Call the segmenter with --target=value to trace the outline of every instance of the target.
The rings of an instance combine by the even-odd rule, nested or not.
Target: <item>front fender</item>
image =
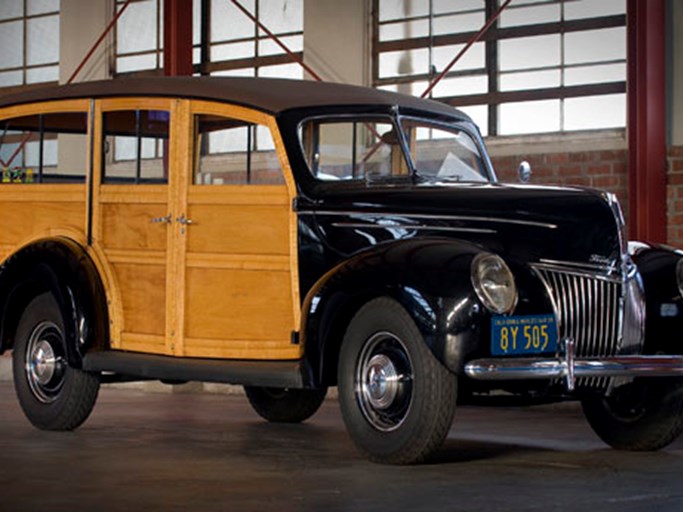
[[[683,299],[678,289],[676,274],[676,265],[683,256],[680,252],[663,247],[649,246],[642,244],[632,253],[632,258],[637,267],[642,279],[646,304],[645,309],[645,337],[644,354],[683,354],[683,340],[678,339],[683,331]]]
[[[303,307],[303,340],[306,356],[322,382],[329,385],[335,383],[338,352],[346,329],[353,316],[363,304],[378,296],[388,296],[398,301],[412,317],[431,351],[445,366],[456,372],[460,370],[466,355],[476,350],[482,321],[487,314],[479,302],[471,285],[470,272],[471,260],[483,249],[466,242],[437,239],[421,239],[382,244],[342,262],[319,279],[306,296]]]

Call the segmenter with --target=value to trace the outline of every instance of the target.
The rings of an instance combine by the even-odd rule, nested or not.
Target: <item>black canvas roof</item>
[[[138,96],[152,96],[179,97],[223,101],[253,108],[273,114],[292,109],[303,107],[367,105],[395,105],[433,112],[439,114],[466,116],[450,106],[430,100],[424,100],[411,96],[373,89],[342,84],[295,80],[255,78],[197,77],[155,77],[151,78],[126,78],[113,80],[84,82],[69,85],[38,88],[27,92],[0,97],[0,107],[35,102],[63,99]]]

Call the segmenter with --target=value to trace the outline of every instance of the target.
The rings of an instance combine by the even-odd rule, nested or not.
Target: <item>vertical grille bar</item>
[[[620,282],[604,280],[574,272],[543,268],[536,268],[537,272],[551,293],[561,337],[572,337],[575,341],[577,355],[581,357],[601,357],[615,355],[620,334],[619,309],[622,286]],[[580,379],[577,385],[585,387],[601,387],[606,385],[608,379],[600,378]]]

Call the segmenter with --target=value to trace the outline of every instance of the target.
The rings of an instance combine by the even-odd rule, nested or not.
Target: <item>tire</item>
[[[616,389],[609,397],[591,397],[582,399],[582,407],[586,418],[597,435],[606,443],[616,449],[635,451],[653,451],[661,449],[673,442],[683,431],[683,380],[679,379],[660,378],[656,379],[637,379]]]
[[[15,388],[20,405],[29,421],[37,428],[47,430],[67,431],[77,428],[88,418],[95,404],[100,384],[98,376],[69,366],[67,362],[64,320],[54,296],[48,292],[32,300],[25,309],[20,318],[15,336],[13,352],[13,373]]]
[[[339,400],[343,418],[350,436],[360,451],[372,461],[387,464],[410,464],[422,462],[440,448],[451,426],[457,399],[457,378],[440,363],[429,350],[411,317],[397,302],[388,298],[377,298],[365,304],[351,320],[342,344],[338,370]]]
[[[269,422],[284,423],[299,423],[308,419],[319,409],[325,398],[328,388],[308,389],[274,388],[245,386],[244,389],[248,399],[254,411]]]

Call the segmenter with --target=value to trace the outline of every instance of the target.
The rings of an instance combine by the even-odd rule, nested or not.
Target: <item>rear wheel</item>
[[[99,389],[99,380],[96,374],[92,374],[68,365],[64,321],[56,301],[52,294],[45,293],[32,300],[25,309],[18,323],[13,350],[13,376],[18,400],[26,416],[32,424],[38,428],[48,430],[72,430],[82,424],[87,418],[93,409]]]
[[[370,301],[352,319],[343,341],[338,371],[339,399],[343,417],[348,431],[358,448],[373,461],[392,464],[407,464],[421,462],[441,446],[450,428],[455,410],[457,394],[457,379],[431,353],[411,317],[397,302],[388,298],[381,298]]]
[[[617,449],[637,451],[652,451],[661,449],[675,440],[683,430],[683,379],[661,379],[636,379],[617,388],[608,396],[586,398],[582,400],[583,411],[591,427],[604,442]]]
[[[245,392],[252,407],[259,415],[270,422],[297,423],[305,421],[317,411],[323,402],[327,392],[327,388],[311,389],[299,389],[244,386]]]

